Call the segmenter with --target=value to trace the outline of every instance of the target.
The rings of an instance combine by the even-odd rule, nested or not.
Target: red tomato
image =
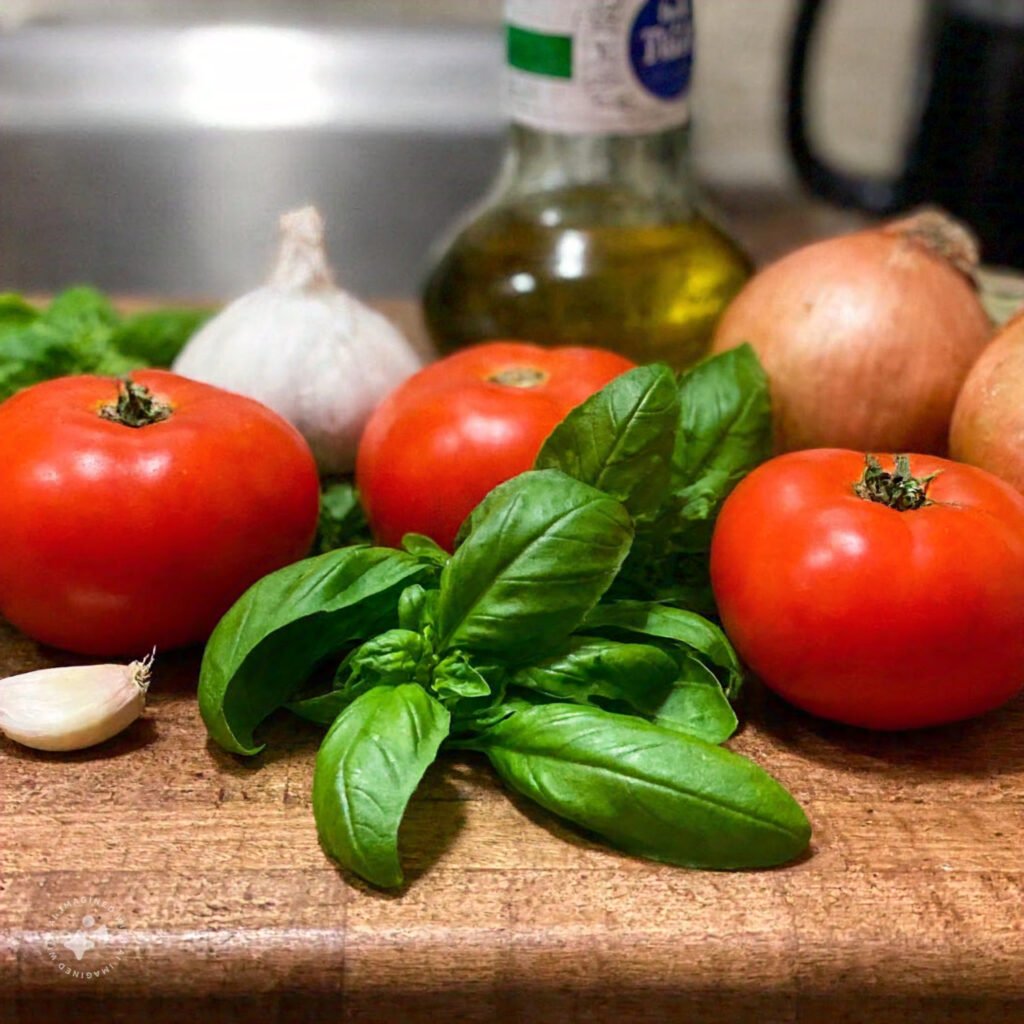
[[[899,729],[945,723],[980,714],[1009,700],[1024,684],[1024,496],[983,470],[933,457],[910,455],[910,471],[916,478],[937,474],[927,487],[927,504],[904,512],[858,495],[854,489],[864,471],[864,455],[846,450],[812,450],[783,455],[762,465],[741,482],[724,504],[714,533],[711,555],[712,584],[724,626],[745,662],[772,690],[811,713],[849,724],[884,729]],[[895,460],[884,455],[880,463],[891,473]]]
[[[433,363],[406,380],[375,410],[360,441],[355,477],[374,534],[380,543],[397,545],[406,532],[424,533],[450,550],[463,519],[494,486],[530,468],[545,438],[568,411],[635,364],[611,351],[579,347],[545,348],[518,342],[497,341],[479,344]]]
[[[259,577],[307,554],[318,517],[318,478],[311,453],[296,429],[256,401],[164,371],[139,371],[131,376],[171,409],[166,419],[135,428],[102,417],[99,412],[118,398],[118,382],[99,376],[62,377],[28,388],[0,404],[0,612],[18,628],[43,643],[90,655],[137,654],[201,641],[240,594]]]

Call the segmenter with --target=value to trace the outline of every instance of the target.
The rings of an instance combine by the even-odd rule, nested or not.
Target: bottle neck
[[[594,188],[627,195],[634,201],[649,202],[677,215],[689,215],[695,206],[696,196],[691,167],[688,127],[684,125],[662,131],[631,135],[584,135],[549,132],[514,122],[510,127],[505,159],[498,185],[499,190],[505,197],[521,197],[573,188]]]

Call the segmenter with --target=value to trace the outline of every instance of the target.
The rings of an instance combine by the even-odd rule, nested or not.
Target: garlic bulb
[[[307,439],[322,473],[344,473],[353,469],[358,441],[369,415],[387,393],[422,366],[423,359],[393,323],[336,286],[324,255],[322,218],[312,206],[283,215],[280,222],[282,240],[277,263],[267,284],[235,300],[203,327],[187,344],[173,364],[174,372],[247,395],[266,404],[290,421]]]
[[[82,749],[100,743],[125,729],[142,714],[149,684],[152,657],[126,665],[108,664],[51,668],[29,672],[0,680],[0,732],[22,745],[45,751],[66,751]]]

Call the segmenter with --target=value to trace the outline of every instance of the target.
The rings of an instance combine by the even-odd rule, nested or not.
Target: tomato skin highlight
[[[130,375],[173,409],[167,420],[135,428],[101,418],[97,410],[117,398],[116,380],[87,375],[59,378],[23,390],[0,405],[0,524],[0,612],[17,628],[42,643],[87,655],[138,654],[201,642],[242,591],[264,574],[306,555],[315,532],[319,499],[318,477],[309,447],[293,427],[259,402],[164,371],[146,370]]]
[[[362,436],[357,456],[356,482],[376,539],[384,545],[397,545],[407,531],[425,534],[450,551],[464,518],[494,486],[530,468],[544,440],[568,411],[635,364],[611,351],[578,347],[546,348],[521,342],[497,341],[478,344],[433,363],[406,380],[375,410]]]
[[[726,500],[716,525],[711,552],[712,585],[724,627],[751,671],[776,693],[812,714],[851,725],[894,730],[941,724],[975,716],[1005,703],[1024,685],[1024,496],[983,470],[934,457],[910,455],[911,472],[918,478],[939,471],[928,487],[929,505],[902,512],[857,496],[853,489],[864,469],[863,453],[820,448],[772,458],[749,475]],[[893,457],[880,456],[884,469],[893,470]]]

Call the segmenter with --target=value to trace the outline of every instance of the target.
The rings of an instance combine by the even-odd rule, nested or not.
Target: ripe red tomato
[[[364,432],[357,455],[356,480],[374,535],[382,544],[397,545],[406,532],[424,533],[450,550],[463,519],[494,486],[530,468],[545,438],[568,411],[635,364],[611,351],[579,347],[545,348],[519,342],[498,341],[479,344],[437,361],[406,380],[377,407]]]
[[[256,401],[164,371],[134,372],[132,379],[170,409],[165,419],[135,428],[100,415],[118,399],[118,383],[109,377],[83,376],[59,378],[30,387],[0,404],[0,611],[14,626],[43,643],[89,655],[140,654],[154,647],[162,650],[203,640],[222,615],[253,581],[308,553],[318,517],[318,478],[312,455],[299,433],[278,415]]]
[[[741,482],[723,506],[713,537],[711,556],[712,584],[725,629],[751,670],[780,695],[811,713],[849,724],[884,729],[901,729],[949,722],[980,714],[1009,700],[1024,684],[1024,496],[985,471],[939,458],[911,454],[909,470],[917,479],[937,474],[927,485],[925,505],[903,511],[859,495],[855,489],[865,467],[864,455],[846,450],[811,450],[784,455],[762,465]],[[884,455],[880,460],[892,483],[894,459]],[[914,486],[906,486],[907,504],[914,504]]]

